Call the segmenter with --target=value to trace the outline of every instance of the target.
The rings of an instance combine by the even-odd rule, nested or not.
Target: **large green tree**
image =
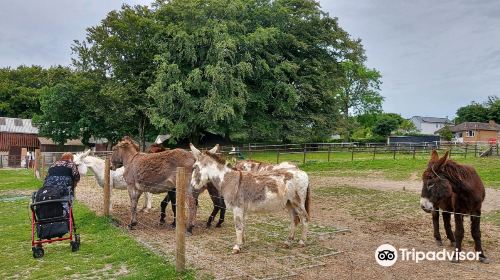
[[[489,118],[488,113],[488,108],[481,104],[473,102],[472,104],[462,107],[457,110],[457,116],[455,120],[456,123],[469,122],[487,122]]]
[[[340,62],[349,61],[362,66],[364,58],[362,46],[339,27],[336,19],[321,11],[318,2],[309,0],[252,0],[248,1],[198,0],[174,0],[157,6],[157,20],[161,28],[158,38],[162,53],[158,56],[159,65],[155,82],[149,89],[149,95],[155,101],[149,112],[152,122],[160,128],[165,129],[176,139],[187,137],[194,141],[206,131],[226,136],[234,139],[299,141],[307,139],[325,137],[332,133],[339,118],[340,105],[335,95],[340,92],[341,80],[346,76]]]
[[[152,84],[157,64],[154,59],[158,51],[154,39],[157,34],[157,25],[153,17],[154,11],[146,6],[133,6],[123,5],[120,10],[111,12],[96,26],[88,28],[86,39],[82,41],[75,41],[73,50],[76,55],[72,62],[80,72],[88,72],[99,75],[104,82],[102,86],[102,95],[120,101],[116,104],[105,104],[109,106],[121,106],[120,110],[124,112],[123,117],[109,121],[120,123],[124,126],[134,122],[132,134],[137,135],[141,141],[143,148],[145,144],[146,128],[151,127],[146,113],[151,101],[146,92],[147,88]],[[109,127],[113,127],[114,123],[103,123]],[[101,104],[108,100],[101,100]]]
[[[16,68],[0,68],[0,116],[20,118],[30,118],[35,114],[40,112],[40,106],[39,99],[42,88],[46,86],[53,86],[66,78],[71,72],[70,68],[58,66],[45,69],[40,66],[20,66]]]

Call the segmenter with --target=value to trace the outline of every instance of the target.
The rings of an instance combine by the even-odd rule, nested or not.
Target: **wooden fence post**
[[[185,262],[186,258],[185,253],[185,238],[186,224],[185,203],[186,191],[188,180],[186,171],[184,167],[177,167],[176,174],[176,272],[183,272],[185,269]]]
[[[104,191],[103,196],[104,202],[103,207],[103,212],[104,216],[109,216],[110,214],[110,197],[111,193],[110,182],[110,159],[107,157],[105,160],[104,178],[104,182],[103,191]]]
[[[465,160],[467,158],[468,148],[468,143],[466,143],[465,148]]]
[[[498,157],[499,155],[499,145],[497,142],[496,147],[496,153]]]
[[[279,164],[280,156],[280,150],[278,146],[277,151],[277,159],[276,164]]]
[[[376,151],[377,147],[375,146],[374,145],[373,156],[373,160],[375,160],[376,155]]]
[[[303,153],[303,161],[304,165],[306,162],[306,152],[307,154],[306,144],[304,144]]]
[[[416,157],[416,146],[414,146],[413,149],[413,158],[415,161]]]
[[[250,161],[252,158],[251,143],[250,145],[250,142],[248,145],[249,157]]]
[[[351,149],[351,161],[355,160],[354,159],[354,146],[352,146]]]
[[[41,158],[41,164],[40,177],[42,180],[45,179],[45,155],[42,155]]]
[[[331,145],[329,145],[328,150],[328,162],[330,162],[331,152]]]
[[[397,147],[394,147],[393,152],[393,158],[395,161],[396,157],[396,153]]]
[[[475,157],[477,157],[478,149],[478,145],[476,142],[475,147]]]

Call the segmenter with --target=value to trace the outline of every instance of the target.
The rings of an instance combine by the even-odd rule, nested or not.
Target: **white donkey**
[[[78,167],[79,171],[81,175],[85,175],[87,171],[87,168],[92,171],[99,186],[102,188],[104,187],[104,177],[105,161],[99,157],[89,156],[90,150],[86,150],[88,151],[82,153],[78,153],[74,155],[74,162]],[[110,186],[112,189],[127,190],[127,185],[123,177],[124,167],[122,167],[115,170],[110,170]],[[143,210],[147,212],[152,208],[152,193],[145,193],[145,198]]]
[[[218,145],[209,151],[202,153],[190,143],[191,152],[196,159],[193,169],[191,185],[196,191],[210,181],[223,197],[227,206],[233,212],[236,234],[236,243],[233,248],[233,253],[239,252],[244,240],[244,220],[246,212],[273,212],[285,208],[289,211],[291,219],[291,229],[286,244],[290,246],[295,236],[296,226],[300,221],[303,226],[302,236],[299,244],[304,246],[306,241],[309,217],[310,195],[308,176],[305,172],[297,169],[282,169],[265,172],[248,172],[235,170],[228,167],[226,161],[214,153],[218,150]]]

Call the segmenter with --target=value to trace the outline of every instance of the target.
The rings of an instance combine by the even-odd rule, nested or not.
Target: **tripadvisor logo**
[[[378,264],[385,267],[389,267],[395,264],[399,257],[400,261],[411,261],[417,263],[425,260],[432,261],[446,261],[444,260],[452,261],[456,257],[461,261],[470,260],[468,261],[479,260],[480,252],[463,252],[465,251],[458,252],[458,248],[452,251],[448,251],[445,249],[438,251],[418,251],[413,248],[413,249],[400,248],[399,251],[393,246],[389,244],[383,244],[378,247],[375,251],[375,259]]]
[[[396,248],[389,244],[383,244],[378,247],[375,252],[375,258],[378,264],[382,266],[388,267],[393,265],[397,262],[398,256]]]

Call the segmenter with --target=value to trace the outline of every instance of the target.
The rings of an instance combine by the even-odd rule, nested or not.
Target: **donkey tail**
[[[306,196],[305,203],[305,209],[307,213],[307,219],[309,220],[311,216],[310,213],[311,213],[310,210],[310,202],[311,204],[310,199],[310,185],[308,184]]]

